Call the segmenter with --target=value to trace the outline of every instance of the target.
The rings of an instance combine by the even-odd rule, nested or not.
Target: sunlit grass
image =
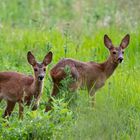
[[[18,119],[18,105],[9,120],[4,120],[0,117],[0,139],[45,139],[94,140],[111,140],[116,139],[121,140],[140,139],[140,71],[139,73],[140,65],[140,30],[138,26],[139,20],[139,5],[137,0],[132,4],[131,2],[119,0],[119,2],[115,1],[107,0],[99,2],[90,0],[86,2],[72,0],[68,2],[67,0],[57,1],[52,0],[44,1],[38,1],[29,0],[21,1],[15,0],[11,2],[5,1],[1,1],[0,10],[1,8],[0,17],[0,71],[16,71],[27,74],[31,74],[33,73],[31,68],[27,61],[26,55],[29,50],[33,52],[37,59],[41,61],[46,53],[50,50],[53,52],[53,61],[48,67],[47,74],[44,85],[43,97],[41,99],[39,110],[33,112],[30,108],[25,107],[24,114],[24,119],[20,121]],[[122,39],[128,32],[131,38],[129,46],[125,51],[124,56],[124,62],[120,64],[111,78],[106,83],[104,87],[97,91],[96,98],[96,104],[94,108],[91,107],[89,97],[86,90],[78,90],[72,106],[62,97],[57,98],[54,102],[54,109],[48,113],[44,113],[45,106],[52,89],[52,83],[49,75],[49,71],[59,60],[65,56],[83,61],[91,61],[102,62],[106,60],[109,54],[108,50],[104,47],[103,40],[104,34],[108,34],[115,46],[119,45]],[[2,116],[6,104],[3,100],[0,104],[0,115]],[[109,21],[105,20],[109,17]],[[102,25],[106,22],[107,25]]]

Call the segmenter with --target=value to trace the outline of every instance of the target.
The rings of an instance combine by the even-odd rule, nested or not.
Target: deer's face
[[[52,60],[52,52],[50,52],[45,56],[44,60],[40,63],[36,61],[34,55],[30,52],[28,52],[27,57],[29,64],[31,64],[33,68],[35,77],[38,81],[42,81],[44,78],[46,74],[46,67]]]
[[[110,54],[112,58],[113,62],[117,63],[121,63],[123,61],[124,57],[123,58],[124,50],[120,47],[114,47],[110,50]]]
[[[35,67],[34,65],[33,67],[35,78],[39,80],[40,81],[42,81],[44,79],[46,72],[46,66],[42,63],[36,63]]]
[[[111,40],[106,34],[104,37],[104,42],[105,46],[109,49],[111,58],[113,59],[111,60],[115,63],[121,63],[123,61],[124,57],[123,56],[125,48],[128,46],[130,38],[131,37],[127,34],[122,40],[120,45],[118,46],[120,47],[114,47],[114,45],[113,45]]]

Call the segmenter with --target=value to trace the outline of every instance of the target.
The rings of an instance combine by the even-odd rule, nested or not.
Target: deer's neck
[[[40,81],[36,79],[34,79],[33,88],[33,93],[35,97],[36,97],[41,94],[43,85],[43,81]]]
[[[101,64],[103,68],[107,78],[109,78],[113,73],[117,67],[118,65],[118,63],[113,62],[112,58],[110,56],[107,60],[106,62],[105,60],[105,62]]]

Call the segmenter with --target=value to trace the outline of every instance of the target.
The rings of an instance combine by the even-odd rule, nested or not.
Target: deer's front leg
[[[23,119],[23,114],[24,108],[23,101],[21,100],[17,103],[19,103],[19,119]]]
[[[92,83],[89,87],[88,85],[88,90],[89,94],[92,98],[92,106],[96,105],[95,104],[95,95],[96,91],[102,87],[103,85],[104,87],[104,82],[99,80],[100,81],[96,81],[93,85]]]
[[[95,96],[96,90],[94,86],[90,88],[88,88],[88,92],[91,98],[91,103],[93,107],[95,104]]]
[[[35,98],[34,104],[32,108],[33,112],[35,109],[36,111],[39,105],[40,99],[42,95],[42,91],[38,96],[36,100]]]
[[[5,116],[10,116],[15,106],[16,102],[7,101],[7,106],[3,115],[3,118],[7,117]]]
[[[0,103],[2,100],[2,98],[0,98]]]
[[[53,97],[54,97],[58,94],[59,90],[59,85],[55,83],[54,83],[51,95]],[[48,104],[46,106],[45,112],[47,112],[53,108],[51,106],[52,98],[50,97],[48,101]]]

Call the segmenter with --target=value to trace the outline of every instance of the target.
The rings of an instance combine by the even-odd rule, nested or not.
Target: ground
[[[1,12],[0,13],[0,71],[17,71],[26,74],[33,74],[33,71],[27,61],[27,53],[29,50],[33,52],[37,59],[41,61],[46,53],[50,50],[53,52],[53,61],[48,67],[47,74],[44,85],[43,96],[40,102],[40,108],[36,111],[31,111],[31,108],[25,107],[24,115],[24,119],[19,121],[18,118],[18,105],[10,118],[6,120],[0,119],[0,139],[47,139],[92,140],[100,140],[116,139],[121,140],[140,139],[140,71],[140,32],[139,25],[140,21],[139,10],[140,1],[134,0],[133,2],[124,0],[113,1],[109,0],[86,0],[62,0],[58,1],[52,0],[13,0],[12,2],[9,0],[3,0],[0,5]],[[51,79],[49,75],[49,71],[61,58],[68,57],[82,61],[89,61],[102,62],[106,60],[108,56],[108,50],[104,47],[103,38],[104,34],[108,34],[115,46],[119,45],[121,40],[128,32],[131,38],[130,43],[124,54],[124,61],[119,66],[111,78],[106,82],[105,86],[98,91],[96,95],[96,104],[94,108],[91,107],[89,102],[90,100],[86,90],[79,90],[75,93],[68,92],[66,85],[61,91],[59,97],[54,99],[54,106],[53,110],[47,113],[44,113],[45,106],[51,93],[52,83]],[[0,104],[0,115],[2,116],[5,107],[5,103],[3,100]],[[64,86],[69,80],[69,78],[63,82]]]

